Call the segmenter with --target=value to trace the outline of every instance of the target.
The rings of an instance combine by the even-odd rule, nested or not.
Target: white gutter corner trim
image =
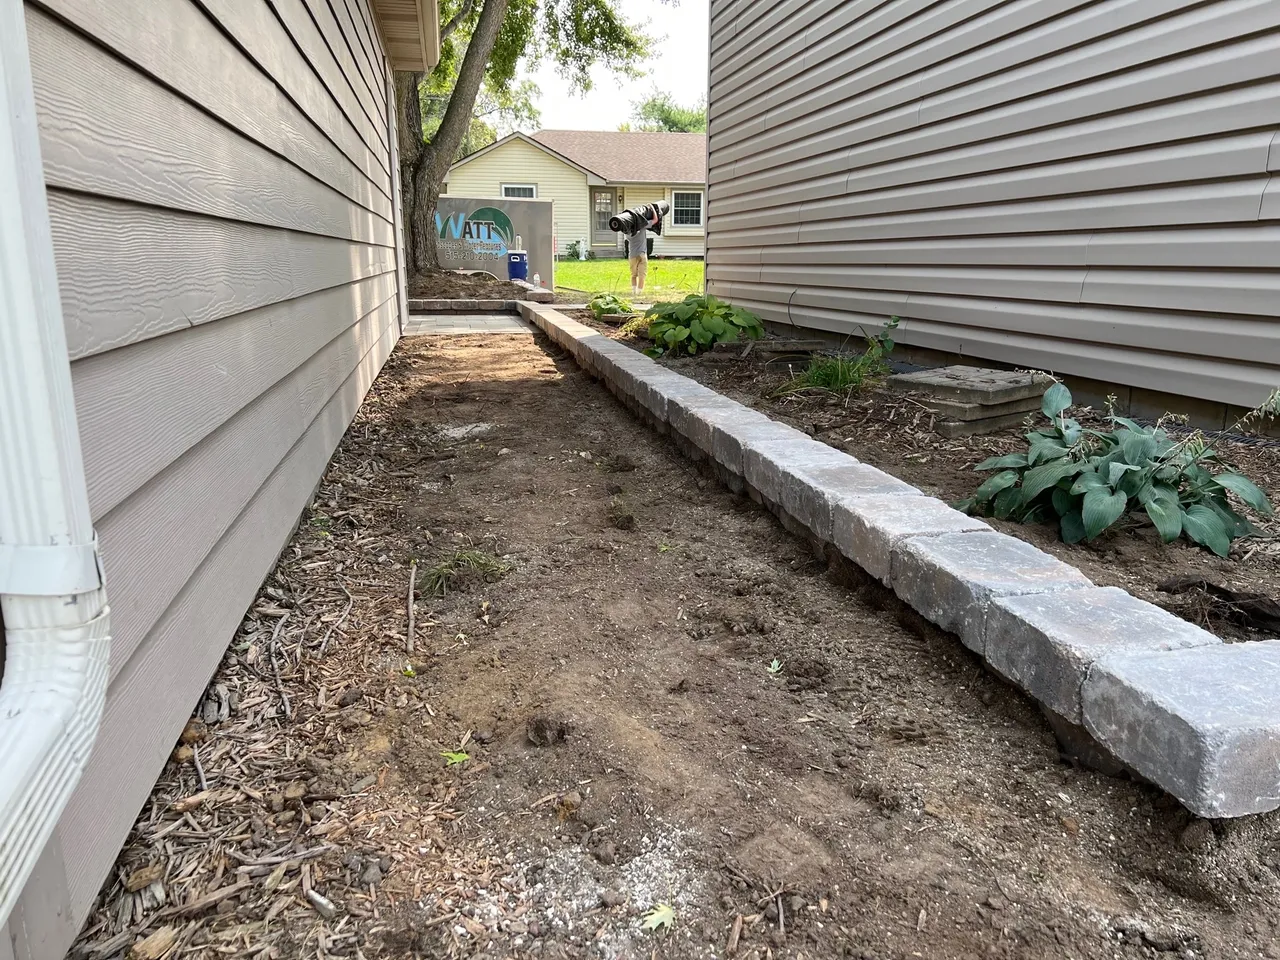
[[[108,683],[109,611],[96,539],[92,526],[54,260],[41,161],[22,0],[0,0],[0,623],[3,627],[3,676],[0,680],[0,928],[6,924],[86,765],[101,720]]]

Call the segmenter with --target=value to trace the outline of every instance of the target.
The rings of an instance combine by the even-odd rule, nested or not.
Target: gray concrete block
[[[984,651],[985,623],[988,604],[997,597],[1057,591],[1093,586],[1082,573],[1023,541],[992,531],[911,537],[900,541],[892,551],[890,584],[898,596],[933,623],[958,635],[965,645],[981,655]]]
[[[829,539],[830,527],[830,507],[822,486],[813,479],[815,471],[824,468],[832,475],[843,469],[860,465],[851,457],[817,440],[802,435],[797,437],[750,439],[742,445],[743,475],[748,485],[756,490],[767,502],[781,506],[806,528],[820,538]]]
[[[899,492],[888,495],[861,495],[844,499],[832,506],[832,541],[842,554],[885,584],[890,584],[891,559],[894,546],[907,537],[989,530],[989,526],[982,520],[970,517],[933,498],[921,496],[905,498]]]
[[[1119,759],[1173,795],[1198,816],[1210,818],[1245,816],[1280,808],[1280,640],[1212,645],[1165,652],[1107,656],[1094,664],[1083,687],[1084,727]]]
[[[784,487],[782,502],[786,509],[803,522],[811,533],[825,543],[834,543],[834,518],[838,505],[870,496],[920,497],[919,490],[881,470],[858,461],[849,455],[828,447],[841,459],[829,462],[802,462],[790,467]]]
[[[668,416],[667,409],[669,398],[682,395],[696,396],[706,388],[691,379],[666,369],[655,363],[652,370],[640,376],[636,398],[644,409],[661,425],[660,432],[665,432]]]
[[[712,456],[714,449],[715,426],[732,427],[736,425],[771,423],[768,417],[744,405],[707,389],[707,395],[687,394],[668,400],[668,421],[673,432],[678,433],[707,456]]]
[[[744,449],[747,444],[759,442],[783,440],[812,440],[805,433],[767,418],[760,420],[745,419],[736,416],[716,417],[713,423],[712,458],[727,470],[739,476],[745,476],[743,460]]]
[[[1163,651],[1221,644],[1220,638],[1120,589],[1111,587],[997,598],[988,607],[984,657],[992,667],[1044,705],[1075,725],[1082,724],[1081,688],[1092,664],[1107,655]]]

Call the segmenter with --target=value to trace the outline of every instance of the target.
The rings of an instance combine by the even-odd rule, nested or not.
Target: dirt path
[[[1032,704],[987,674],[965,650],[847,568],[827,569],[767,514],[706,478],[543,340],[517,336],[406,340],[397,350],[339,450],[308,516],[225,661],[190,739],[198,743],[209,791],[193,806],[199,776],[184,756],[170,764],[81,942],[115,949],[168,924],[183,956],[327,957],[726,957],[831,958],[1280,957],[1280,817],[1198,823],[1158,791],[1067,767]],[[418,559],[414,653],[406,653],[409,560]],[[673,908],[671,929],[643,932],[641,920],[658,903]],[[157,864],[162,878],[127,894],[126,877]],[[445,564],[453,566],[445,596],[432,596]]]
[[[778,394],[790,379],[807,365],[803,360],[764,362],[735,354],[662,357],[662,364],[885,471],[940,499],[951,502],[967,499],[988,474],[976,474],[972,467],[991,456],[1026,450],[1025,425],[1013,426],[989,435],[944,439],[932,430],[932,413],[913,397],[877,386],[843,397],[820,391]],[[1217,602],[1200,590],[1174,594],[1159,588],[1169,580],[1202,578],[1229,589],[1276,598],[1280,595],[1280,519],[1250,515],[1265,537],[1236,541],[1229,559],[1221,559],[1183,539],[1164,545],[1149,524],[1119,524],[1093,543],[1064,544],[1056,524],[1026,524],[989,519],[994,528],[1024,540],[1078,568],[1099,585],[1120,587],[1233,641],[1268,639],[1277,633],[1273,616],[1251,621],[1232,604]],[[1252,444],[1221,439],[1216,446],[1226,464],[1246,474],[1280,505],[1280,442],[1257,437]],[[646,349],[648,341],[622,337],[617,327],[595,321],[588,311],[572,311],[571,315],[635,349]],[[1097,412],[1082,413],[1088,426],[1101,430],[1110,429]]]

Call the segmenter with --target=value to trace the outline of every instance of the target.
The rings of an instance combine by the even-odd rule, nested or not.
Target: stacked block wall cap
[[[410,313],[443,314],[472,314],[497,312],[519,313],[517,301],[489,299],[447,299],[409,298],[407,302]]]
[[[940,627],[957,634],[965,645],[981,655],[985,653],[985,624],[988,604],[999,597],[1093,586],[1084,574],[1024,541],[990,530],[903,539],[894,549],[891,562],[890,584],[899,597]]]
[[[1171,651],[1107,656],[1097,662],[1090,671],[1082,693],[1084,727],[1115,756],[1165,788],[1199,816],[1214,818],[1243,816],[1277,809],[1280,797],[1280,640],[1209,645]]]
[[[890,583],[892,552],[901,542],[910,537],[991,530],[984,521],[970,517],[933,498],[920,495],[907,498],[898,493],[845,498],[834,505],[832,519],[832,541],[841,553],[888,587]]]
[[[1105,587],[997,598],[988,609],[984,653],[987,661],[994,669],[1073,724],[1082,725],[1081,690],[1092,664],[1109,655],[1154,652],[1221,644],[1220,638],[1116,587]]]
[[[660,428],[674,432],[681,447],[710,457],[718,475],[735,490],[746,485],[777,509],[786,524],[801,526],[889,585],[908,605],[959,639],[1058,717],[1083,727],[1112,756],[1169,792],[1199,816],[1229,817],[1280,808],[1280,641],[1232,645],[1116,588],[1097,588],[1079,571],[1019,539],[997,532],[900,481],[669,370],[545,306],[522,302],[519,311],[600,378],[625,402]]]

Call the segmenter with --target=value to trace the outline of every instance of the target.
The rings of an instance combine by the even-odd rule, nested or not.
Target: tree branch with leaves
[[[442,4],[442,60],[431,74],[397,74],[396,84],[402,176],[411,274],[439,267],[434,221],[437,202],[448,171],[471,134],[476,134],[477,104],[482,115],[535,116],[530,85],[516,83],[520,63],[552,62],[574,92],[591,88],[590,69],[601,62],[617,73],[633,77],[646,54],[648,38],[621,15],[614,0],[461,0],[455,3]],[[436,123],[436,109],[442,101],[446,104]]]

